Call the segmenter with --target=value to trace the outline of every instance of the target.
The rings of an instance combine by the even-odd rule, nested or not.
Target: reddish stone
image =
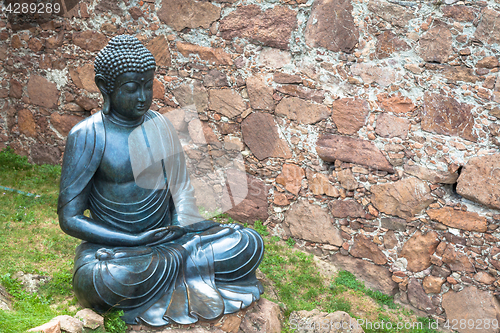
[[[7,55],[8,45],[4,44],[0,46],[0,59],[1,61],[5,61],[7,57]]]
[[[73,44],[78,46],[85,50],[93,52],[99,51],[107,45],[108,39],[106,36],[98,32],[93,31],[89,30],[85,30],[87,31],[73,33],[72,38]]]
[[[301,183],[305,176],[304,170],[300,167],[296,165],[292,164],[284,164],[282,169],[282,173],[276,177],[276,183],[284,186],[286,190],[293,194],[298,195],[301,188]]]
[[[89,92],[94,93],[99,92],[99,90],[96,84],[95,83],[95,75],[94,68],[93,64],[87,64],[80,67],[77,70],[77,75],[78,79],[73,80],[76,85],[78,80],[80,81],[81,87]],[[70,74],[71,76],[71,71]]]
[[[453,271],[465,272],[470,273],[475,272],[475,269],[469,258],[464,254],[455,250],[452,244],[448,244],[442,256],[442,261]]]
[[[128,11],[134,20],[136,20],[141,17],[143,17],[143,13],[141,9],[135,6],[130,8],[129,7]]]
[[[23,47],[22,41],[21,40],[19,36],[19,35],[16,34],[12,36],[11,41],[11,47],[15,49]]]
[[[335,100],[332,104],[332,119],[337,127],[337,130],[341,133],[351,135],[356,133],[365,125],[366,119],[370,110],[368,103],[365,100],[356,98],[343,98]]]
[[[239,177],[232,177],[230,172],[228,174],[227,181],[231,189],[230,193],[226,188],[224,189],[226,196],[224,197],[223,210],[227,210],[227,214],[235,220],[252,224],[258,220],[265,221],[269,218],[268,211],[268,199],[267,201],[268,186],[261,180],[247,174],[247,184],[231,183],[231,179],[239,179]],[[233,206],[227,203],[232,202],[237,203],[232,209],[228,210],[226,209]],[[228,202],[228,192],[233,196],[232,200]],[[245,198],[241,198],[240,194],[246,194]],[[239,188],[244,185],[246,189]]]
[[[349,252],[352,256],[359,258],[364,258],[372,260],[375,264],[382,265],[387,264],[387,259],[383,252],[379,249],[377,245],[371,241],[365,236],[358,233],[354,238],[354,243]]]
[[[163,22],[177,31],[180,31],[186,28],[196,28],[201,27],[206,29],[209,28],[212,23],[220,18],[221,12],[221,8],[209,2],[196,1],[192,0],[161,0],[161,6],[157,13],[159,19]]]
[[[471,112],[473,106],[471,105],[460,103],[453,98],[444,96],[441,94],[433,94],[428,92],[424,94],[424,106],[422,114],[422,119],[421,126],[424,131],[447,135],[455,135],[471,141],[477,141],[477,137],[472,132],[474,125],[474,118]]]
[[[240,115],[244,111],[246,110],[246,104],[245,102],[239,93],[231,89],[211,89],[209,96],[209,108],[229,118],[233,118]]]
[[[187,128],[187,124],[185,120],[185,110],[181,108],[173,109],[175,108],[168,107],[164,107],[159,110],[160,113],[170,120],[170,121],[176,130],[176,131],[181,132],[185,132]]]
[[[368,4],[368,9],[386,21],[398,27],[403,28],[408,24],[409,20],[413,19],[415,15],[411,11],[406,9],[407,7],[402,6],[395,3],[391,3],[386,1],[378,0],[370,0]]]
[[[31,153],[30,155],[33,162],[37,164],[47,164],[56,165],[60,164],[61,153],[59,149],[56,147],[48,145],[40,144],[37,143],[31,146]]]
[[[328,203],[328,207],[333,217],[338,218],[348,218],[346,217],[355,218],[366,218],[367,215],[362,205],[356,202],[355,200],[350,199],[348,200],[333,200]]]
[[[77,312],[74,317],[82,321],[85,328],[89,328],[93,330],[98,328],[99,327],[104,327],[104,318],[100,315],[88,308],[87,308]]]
[[[10,80],[10,84],[9,97],[19,99],[22,97],[22,93],[23,87],[21,83],[14,79],[12,79]]]
[[[60,94],[55,84],[49,81],[41,76],[34,75],[30,77],[27,88],[27,92],[31,103],[40,106],[51,109],[56,107]]]
[[[316,243],[324,243],[336,246],[341,246],[343,242],[339,229],[332,224],[327,209],[314,204],[309,203],[307,200],[302,199],[290,207],[285,214],[284,224],[287,235]]]
[[[210,126],[209,126],[207,122],[203,122],[198,119],[194,119],[189,122],[188,127],[189,134],[191,138],[195,144],[205,145],[208,143],[215,143],[219,142],[217,137]]]
[[[176,46],[179,51],[183,56],[187,57],[191,54],[197,54],[201,60],[209,61],[209,64],[224,65],[233,65],[231,55],[227,53],[221,48],[216,48],[206,47],[188,43],[177,42]]]
[[[185,83],[176,88],[172,90],[172,92],[180,106],[191,110],[194,109],[198,112],[204,112],[208,107],[208,94],[206,89],[202,85],[199,81],[195,80],[192,84]]]
[[[289,49],[289,43],[292,31],[296,29],[297,25],[297,12],[286,7],[277,5],[263,12],[258,5],[248,5],[246,6],[241,6],[221,20],[219,26],[219,31],[223,39],[232,39],[235,37],[246,38],[254,42],[259,42],[264,45],[281,49]]]
[[[27,332],[34,332],[53,333],[61,333],[61,330],[60,321],[56,320],[58,321],[51,321],[47,323],[28,330]]]
[[[272,302],[264,298],[260,298],[248,311],[244,310],[242,312],[241,319],[239,319],[240,313],[233,315],[240,320],[239,321],[235,319],[236,323],[232,330],[221,328],[223,329],[219,332],[214,331],[214,333],[233,332],[253,332],[257,333],[257,331],[268,332],[281,332],[282,311],[280,305]],[[218,2],[222,2],[224,0],[217,0]],[[241,324],[236,324],[240,321],[241,321]],[[225,0],[229,2],[233,0]]]
[[[273,96],[273,88],[269,86],[266,82],[265,78],[260,76],[253,76],[246,79],[246,85],[251,107],[255,110],[267,110],[271,111],[275,108]]]
[[[23,109],[18,112],[17,123],[18,123],[19,131],[27,136],[32,137],[36,137],[37,133],[37,128],[34,117],[31,111],[27,109]]]
[[[155,78],[153,82],[153,99],[159,99],[163,100],[164,98],[165,92],[165,88],[162,82]]]
[[[274,72],[273,80],[277,83],[281,84],[285,84],[302,83],[302,78],[298,75],[292,75],[284,73],[276,72],[275,74]]]
[[[419,178],[419,179],[428,181],[434,183],[455,184],[458,178],[458,173],[456,172],[442,171],[429,169],[423,166],[419,165],[414,165],[404,164],[404,171],[408,174],[412,175]]]
[[[408,299],[411,305],[412,305],[418,309],[430,313],[435,313],[436,309],[436,306],[432,304],[432,302],[425,292],[422,286],[418,280],[414,278],[411,278],[408,285],[407,290]]]
[[[331,260],[336,267],[346,270],[354,274],[356,278],[364,282],[366,287],[375,290],[379,291],[387,295],[394,295],[398,290],[398,286],[391,278],[392,275],[386,267],[374,264],[368,261],[348,256],[341,255],[341,253],[338,253],[330,257]]]
[[[354,63],[350,68],[353,75],[361,77],[364,83],[369,84],[376,83],[382,86],[387,87],[401,80],[402,76],[400,72],[396,70],[392,67],[383,67],[375,65],[372,63]]]
[[[471,6],[466,6],[457,5],[453,6],[442,6],[440,7],[445,17],[448,17],[460,22],[473,22],[477,18],[479,11],[475,8]]]
[[[412,111],[416,108],[411,99],[407,97],[404,97],[400,94],[390,95],[386,93],[381,94],[377,95],[378,104],[384,111],[396,113],[407,113]]]
[[[275,192],[274,197],[273,203],[276,205],[281,206],[286,206],[290,204],[290,202],[284,193],[279,193]]]
[[[461,333],[476,333],[480,331],[482,333],[495,333],[499,331],[497,325],[485,325],[486,321],[478,321],[479,318],[491,318],[492,321],[498,320],[497,317],[500,312],[500,303],[490,292],[480,290],[475,286],[468,286],[458,293],[450,290],[442,296],[442,306],[446,313],[446,318],[451,323],[469,322],[477,323],[481,322],[481,329],[476,329],[480,326],[457,325],[457,331]]]
[[[437,233],[433,231],[423,234],[417,230],[413,236],[404,244],[399,254],[399,256],[406,258],[408,262],[407,269],[413,272],[419,272],[431,266],[431,255],[435,252],[437,247],[440,242]]]
[[[358,183],[354,177],[353,173],[352,173],[351,169],[344,169],[340,171],[336,172],[337,178],[343,188],[349,191],[352,191],[357,189],[358,187]]]
[[[382,229],[383,228],[404,232],[406,229],[407,222],[403,219],[390,217],[385,217],[380,220]]]
[[[404,139],[407,137],[410,125],[410,121],[408,119],[395,116],[385,113],[383,113],[378,116],[376,126],[375,132],[380,136],[388,138],[397,137]]]
[[[62,29],[57,35],[47,38],[45,42],[45,47],[49,49],[54,49],[58,48],[62,46],[64,41],[64,32]]]
[[[378,185],[374,185],[371,187],[372,197],[371,202],[378,210],[390,215],[394,215],[405,219],[413,217],[429,206],[434,200],[431,195],[429,186],[424,182],[414,177],[410,177],[393,183],[389,183]]]
[[[78,123],[84,119],[85,118],[73,115],[61,115],[56,112],[55,112],[51,114],[50,120],[52,125],[61,135],[66,136],[67,136],[70,130]]]
[[[296,85],[281,85],[276,87],[276,90],[284,94],[296,97],[307,100],[311,100],[318,103],[322,103],[325,97],[325,91],[321,90],[311,89]]]
[[[330,113],[330,111],[325,105],[319,104],[313,102],[307,101],[294,97],[286,97],[281,100],[275,111],[276,114],[283,115],[289,119],[296,120],[301,123],[306,124],[313,124],[323,119],[326,119]]]
[[[437,294],[441,292],[441,287],[446,280],[443,278],[435,276],[426,276],[423,281],[423,288],[424,290],[427,294],[432,293]]]
[[[486,7],[482,12],[482,16],[480,22],[475,31],[474,38],[479,40],[484,43],[491,44],[500,44],[500,12],[494,10],[490,8]]]
[[[467,163],[463,169],[458,180],[457,189],[456,187],[457,193],[466,198],[473,201],[478,202],[494,209],[500,209],[500,171],[498,167],[500,164],[500,154],[494,154],[477,157],[472,157]]]
[[[311,47],[322,47],[335,52],[340,52],[351,53],[354,49],[358,42],[359,36],[359,32],[354,23],[354,19],[352,15],[353,8],[350,0],[331,1],[327,0],[315,0],[312,9],[305,31],[305,43]],[[331,13],[335,13],[334,17]]]
[[[216,69],[212,69],[205,75],[203,81],[203,85],[206,87],[225,87],[229,85],[228,83],[227,76],[222,72]]]
[[[483,284],[489,285],[493,284],[496,280],[496,278],[486,272],[482,271],[480,271],[474,275],[474,280],[475,280]]]
[[[433,27],[421,36],[419,40],[419,54],[424,61],[430,62],[434,62],[443,63],[447,62],[449,57],[453,54],[452,43],[452,35],[449,28],[443,24],[439,24]]]
[[[102,13],[106,14],[110,13],[119,16],[124,16],[124,14],[121,8],[120,7],[118,2],[99,1],[95,7],[95,10],[96,14]]]
[[[485,217],[481,217],[479,214],[472,212],[465,212],[460,210],[456,210],[451,207],[441,207],[443,208],[427,210],[427,213],[432,220],[435,220],[448,226],[454,228],[470,231],[485,232],[487,229],[487,221]]]
[[[386,233],[383,237],[383,238],[384,247],[387,249],[392,249],[398,245],[399,243],[395,233],[393,230],[390,230],[386,232]]]
[[[380,150],[376,147],[374,143],[370,141],[337,135],[321,135],[318,140],[315,148],[320,158],[328,162],[333,162],[337,160],[352,163],[359,164],[385,171],[393,173],[394,171],[393,167],[387,160]]]
[[[78,96],[75,101],[77,105],[84,109],[82,110],[90,111],[94,109],[98,108],[98,103],[96,100],[89,98],[85,96]]]
[[[398,37],[392,32],[390,30],[386,30],[380,34],[377,38],[377,42],[376,46],[375,57],[379,59],[390,57],[394,52],[405,51],[409,50],[410,48],[406,42]]]
[[[465,66],[455,66],[432,64],[426,64],[426,68],[430,70],[435,70],[439,73],[443,75],[448,81],[455,83],[461,81],[467,82],[474,83],[478,80],[478,76],[474,72],[473,68],[469,68]]]
[[[262,160],[268,157],[274,157],[291,158],[292,154],[288,144],[282,139],[279,136],[276,124],[272,115],[265,113],[256,112],[251,114],[242,122],[241,127],[243,138],[245,143],[259,160]]]
[[[476,67],[479,68],[483,68],[492,69],[500,66],[500,64],[496,56],[490,56],[482,58],[480,61],[477,62]]]
[[[171,67],[171,56],[169,48],[169,44],[167,40],[164,35],[161,35],[157,37],[148,42],[146,46],[148,50],[152,53],[155,59],[157,66],[162,66]]]
[[[328,196],[336,198],[340,196],[338,189],[333,186],[329,181],[327,176],[320,173],[311,174],[307,172],[307,175],[309,188],[314,195],[321,195],[325,194]]]
[[[34,52],[38,52],[43,50],[44,46],[44,45],[41,40],[35,37],[34,38],[30,38],[30,39],[28,42],[28,47]]]

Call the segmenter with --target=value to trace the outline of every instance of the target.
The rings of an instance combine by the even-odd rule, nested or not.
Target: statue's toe
[[[114,258],[114,251],[110,249],[104,248],[100,248],[102,249],[97,250],[95,255],[97,260],[109,260],[113,258]]]

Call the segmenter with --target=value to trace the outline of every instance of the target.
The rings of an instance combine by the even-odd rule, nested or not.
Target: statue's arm
[[[84,212],[87,208],[88,199],[91,183],[89,183],[83,191],[76,197],[59,210],[59,221],[61,229],[69,235],[86,241],[98,244],[113,246],[136,246],[152,244],[165,237],[170,231],[165,228],[161,228],[137,234],[133,234],[119,231],[88,217],[84,216]]]
[[[129,246],[135,243],[135,236],[113,230],[84,215],[84,211],[86,210],[91,183],[89,183],[83,191],[75,198],[59,210],[59,220],[60,226],[63,231],[71,236],[90,242],[106,245],[121,246]]]

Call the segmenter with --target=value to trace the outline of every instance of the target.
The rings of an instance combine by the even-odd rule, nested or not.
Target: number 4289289
[[[57,14],[61,12],[61,7],[59,3],[52,4],[51,2],[43,3],[45,2],[33,3],[25,3],[21,2],[21,3],[16,2],[14,3],[10,3],[6,6],[2,6],[2,11],[7,14]]]

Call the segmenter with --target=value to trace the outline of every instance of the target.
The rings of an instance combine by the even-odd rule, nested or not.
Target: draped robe
[[[255,271],[262,259],[264,248],[262,238],[254,230],[235,225],[228,226],[202,220],[198,213],[181,146],[171,123],[158,113],[149,110],[141,127],[145,140],[137,145],[130,144],[130,152],[146,147],[143,160],[132,162],[138,164],[137,181],[147,183],[151,191],[137,202],[121,202],[107,199],[92,183],[94,175],[100,164],[105,148],[106,138],[105,117],[100,111],[76,125],[69,134],[63,164],[58,211],[74,199],[90,184],[91,188],[88,204],[92,219],[122,232],[138,233],[175,224],[185,229],[185,234],[179,238],[169,242],[157,245],[130,247],[115,247],[83,241],[76,251],[73,286],[80,303],[101,313],[113,308],[124,310],[124,320],[129,324],[146,323],[153,326],[163,326],[171,323],[188,324],[196,322],[201,318],[208,320],[214,319],[225,313],[232,313],[246,307],[259,298],[263,291],[262,286],[255,276]],[[155,178],[147,171],[156,168],[163,172],[164,177]]]

